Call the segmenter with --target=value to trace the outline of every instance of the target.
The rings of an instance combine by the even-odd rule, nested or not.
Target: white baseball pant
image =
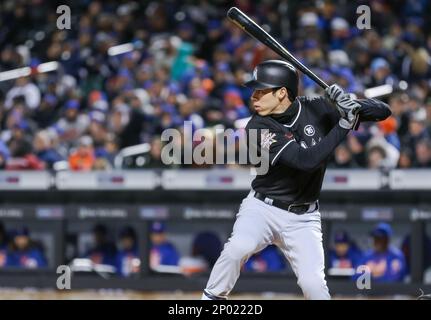
[[[242,265],[255,253],[260,251],[270,244],[276,244],[290,263],[297,278],[297,282],[303,292],[305,298],[322,300],[331,299],[326,283],[324,271],[324,254],[322,241],[321,220],[317,204],[311,207],[307,213],[300,215],[269,205],[260,200],[254,198],[254,190],[242,202],[233,227],[233,231],[221,254],[213,268],[204,293],[202,299],[210,297],[225,299],[233,288],[239,276]]]

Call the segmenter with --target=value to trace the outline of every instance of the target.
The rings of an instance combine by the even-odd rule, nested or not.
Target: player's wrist
[[[338,123],[339,127],[343,128],[344,129],[349,130],[353,129],[354,125],[355,125],[355,121],[350,121],[344,118],[340,118],[339,122]]]

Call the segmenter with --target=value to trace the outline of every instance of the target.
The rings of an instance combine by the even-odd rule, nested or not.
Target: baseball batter
[[[201,299],[226,299],[233,288],[240,274],[240,269],[250,256],[271,244],[277,245],[290,263],[306,299],[330,299],[324,272],[324,254],[322,242],[321,220],[318,200],[326,168],[327,159],[358,121],[380,121],[386,119],[391,113],[387,105],[374,99],[354,100],[337,85],[330,86],[326,91],[326,97],[310,98],[298,96],[298,73],[292,65],[280,60],[269,60],[258,65],[253,72],[253,79],[244,84],[253,90],[251,101],[255,112],[246,128],[247,133],[252,129],[259,130],[258,142],[248,141],[249,148],[256,148],[260,151],[266,151],[269,156],[270,168],[266,174],[256,176],[252,183],[251,191],[241,204],[231,235],[213,269]]]

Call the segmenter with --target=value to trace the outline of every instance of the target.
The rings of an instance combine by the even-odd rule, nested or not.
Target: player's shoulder
[[[255,112],[247,124],[246,126],[246,130],[255,129],[269,129],[273,127],[274,127],[274,123],[270,116],[261,116],[256,113]]]
[[[310,110],[314,113],[318,114],[325,113],[332,110],[329,100],[323,96],[299,96],[298,99],[302,106],[306,108],[308,110]]]
[[[306,105],[308,107],[316,107],[318,108],[323,106],[327,104],[327,101],[325,97],[321,96],[299,96],[297,98],[302,105]]]

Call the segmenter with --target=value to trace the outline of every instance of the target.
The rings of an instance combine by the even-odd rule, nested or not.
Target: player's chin
[[[269,113],[267,111],[260,108],[254,108],[255,112],[259,115],[261,116],[265,116]]]

